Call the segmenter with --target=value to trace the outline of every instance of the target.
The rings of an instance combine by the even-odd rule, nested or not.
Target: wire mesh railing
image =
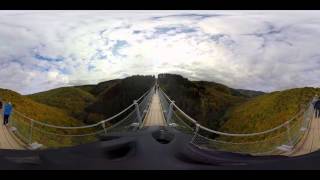
[[[300,141],[306,131],[314,113],[314,109],[313,104],[316,99],[314,98],[310,101],[306,107],[301,109],[295,116],[281,124],[273,128],[263,131],[263,132],[239,134],[222,132],[210,129],[201,125],[195,120],[189,116],[174,103],[165,93],[161,88],[159,94],[161,105],[164,110],[165,118],[168,124],[182,131],[193,135],[192,139],[190,143],[200,148],[206,148],[215,150],[248,154],[259,155],[279,154],[291,152],[296,144]]]
[[[144,93],[140,98],[136,100],[129,106],[117,114],[109,118],[100,121],[94,124],[81,126],[72,127],[50,124],[32,119],[20,112],[15,110],[10,118],[9,125],[16,136],[20,139],[32,149],[36,149],[42,146],[42,148],[52,148],[72,146],[97,141],[100,136],[113,132],[120,132],[135,131],[139,128],[146,113],[146,109],[148,108],[154,89],[152,88]]]

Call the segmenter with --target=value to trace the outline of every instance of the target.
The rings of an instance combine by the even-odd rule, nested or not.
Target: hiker
[[[7,126],[8,122],[9,122],[9,118],[12,112],[13,107],[12,106],[11,102],[9,102],[4,105],[3,122],[3,125]]]
[[[2,110],[3,106],[2,99],[0,97],[0,114],[2,114]]]
[[[315,112],[315,117],[318,118],[320,117],[320,100],[319,99],[315,102],[314,106]]]

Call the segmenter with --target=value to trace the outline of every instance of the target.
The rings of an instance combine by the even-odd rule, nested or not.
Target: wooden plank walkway
[[[295,146],[293,152],[288,156],[297,156],[307,154],[316,151],[320,149],[320,118],[315,118],[315,116],[314,115],[310,123],[310,126],[304,136],[299,143]]]
[[[143,126],[166,126],[165,120],[164,116],[162,112],[162,108],[160,103],[160,99],[157,91],[153,96],[152,98],[150,107],[146,116],[143,122]]]
[[[21,141],[18,140],[16,136],[15,138],[13,132],[9,132],[9,127],[4,126],[3,123],[3,119],[2,115],[0,115],[1,121],[0,119],[1,124],[0,131],[0,149],[19,149],[17,150],[25,149],[22,144]]]

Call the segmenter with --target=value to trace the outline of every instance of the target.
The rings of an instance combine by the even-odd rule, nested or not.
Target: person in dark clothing
[[[6,125],[7,125],[9,121],[9,118],[12,112],[13,107],[12,106],[11,102],[9,102],[4,105],[4,110],[3,117],[4,115],[3,124]]]
[[[320,100],[317,100],[314,105],[315,113],[315,117],[318,118],[320,117]]]
[[[2,110],[3,106],[2,99],[0,97],[0,112],[2,115]]]
[[[0,113],[3,117],[3,103],[1,98],[0,101]]]

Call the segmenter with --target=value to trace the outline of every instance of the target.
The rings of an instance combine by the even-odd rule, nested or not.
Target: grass
[[[243,134],[260,132],[271,129],[281,124],[290,119],[306,106],[315,95],[320,93],[320,88],[305,87],[267,93],[233,89],[218,83],[199,81],[190,81],[178,75],[168,75],[166,74],[159,77],[160,86],[164,89],[167,94],[184,112],[192,117],[202,125],[222,132]],[[197,139],[199,144],[203,143],[209,147],[226,151],[250,153],[259,153],[263,151],[270,151],[283,144],[287,144],[289,140],[286,127],[284,127],[276,131],[263,135],[248,137],[233,137],[221,136],[204,131],[200,131],[199,138]],[[290,123],[290,135],[295,141],[303,134],[300,130],[301,126],[304,121],[303,117],[301,115]],[[182,116],[177,113],[178,118],[174,118],[175,123],[181,124],[180,129],[190,134],[190,130],[180,123]],[[206,140],[207,137],[212,140]]]
[[[11,101],[14,107],[14,110],[21,112],[27,116],[38,121],[60,126],[83,126],[84,124],[80,121],[70,116],[65,112],[55,107],[53,107],[33,101],[31,98],[21,95],[13,91],[5,89],[0,89],[0,97],[6,102]],[[45,144],[49,147],[59,147],[63,145],[70,145],[74,144],[74,139],[69,137],[61,138],[51,135],[45,135],[39,131],[34,130],[33,135],[33,140]],[[24,118],[20,117],[17,113],[13,113],[11,117],[11,123],[16,126],[22,136],[21,139],[25,141],[28,140],[30,133],[30,121]],[[57,133],[65,135],[71,132],[62,131],[55,129],[50,129],[38,126],[34,127],[43,131],[47,131],[53,133]],[[75,133],[80,133],[78,132],[72,132]]]
[[[29,97],[35,101],[51,106],[56,107],[66,112],[72,116],[76,118],[80,119],[82,114],[84,110],[89,104],[93,103],[96,99],[93,95],[88,92],[84,90],[81,90],[89,86],[84,86],[83,88],[69,87],[64,87],[51,90],[34,94],[27,96]]]
[[[220,130],[224,132],[235,133],[248,133],[266,131],[264,130],[270,129],[279,125],[291,118],[301,109],[313,98],[316,93],[320,94],[320,88],[307,88],[299,88],[265,94],[252,99],[229,110],[226,117],[228,119],[225,123]]]
[[[87,85],[71,87],[64,87],[51,90],[30,95],[23,96],[13,91],[1,89],[0,96],[6,101],[10,101],[14,104],[14,108],[28,117],[38,121],[53,125],[74,127],[75,126],[81,126],[98,122],[113,115],[118,113],[129,105],[133,103],[133,100],[138,98],[152,86],[154,82],[154,77],[150,76],[134,76],[119,80],[113,80],[100,83],[96,85]],[[105,134],[102,125],[97,127],[84,129],[70,130],[46,127],[40,124],[34,123],[31,131],[31,121],[14,113],[11,118],[11,122],[13,126],[17,127],[19,137],[28,144],[35,141],[48,147],[53,148],[75,145],[95,141],[100,134]],[[120,121],[121,115],[110,123],[106,123],[106,128]],[[83,134],[91,134],[93,135],[83,136]],[[92,133],[98,132],[98,134],[92,134]]]
[[[38,102],[51,106],[56,107],[65,112],[74,118],[86,124],[93,124],[116,114],[134,102],[132,101],[138,98],[152,86],[154,82],[154,77],[150,76],[138,76],[133,76],[122,79],[117,79],[99,83],[95,85],[85,85],[70,87],[64,87],[51,90],[30,95],[28,97]]]
[[[288,120],[294,117],[297,113],[306,108],[306,106],[315,95],[320,93],[320,88],[299,88],[265,94],[252,99],[244,103],[229,110],[226,117],[228,119],[219,131],[231,133],[238,133],[242,134],[260,132],[268,130],[278,126]],[[236,143],[242,143],[247,142],[247,145],[235,145],[215,144],[216,148],[230,151],[243,152],[250,152],[254,153],[269,150],[276,149],[274,148],[283,144],[288,144],[289,140],[286,127],[284,127],[276,131],[263,135],[248,137],[217,137],[216,140],[218,140]],[[302,134],[300,129],[304,121],[303,114],[302,114],[295,119],[290,124],[290,137],[296,142]],[[259,143],[253,143],[257,141]]]
[[[251,133],[264,131],[272,128],[278,126],[292,117],[309,102],[312,97],[316,94],[320,94],[320,88],[299,88],[282,91],[273,92],[251,97],[254,94],[262,94],[254,92],[248,91],[244,93],[218,83],[199,81],[190,81],[180,76],[175,75],[163,76],[159,75],[159,81],[160,85],[171,99],[175,100],[176,104],[189,115],[198,121],[199,123],[212,129],[230,133]],[[100,83],[96,85],[87,85],[81,86],[60,88],[27,96],[23,96],[13,91],[4,89],[0,89],[0,96],[6,101],[10,101],[14,104],[14,108],[33,119],[50,124],[65,126],[81,126],[86,124],[83,122],[93,123],[117,113],[132,103],[132,101],[142,95],[145,91],[149,89],[154,82],[154,77],[150,76],[134,76],[120,80],[116,80]],[[97,136],[95,135],[84,137],[69,137],[66,135],[89,133],[103,130],[102,127],[93,128],[84,130],[61,130],[35,125],[32,134],[32,139],[41,143],[45,144],[49,147],[56,147],[67,146],[89,142],[96,140]],[[209,143],[210,146],[227,150],[246,152],[244,151],[256,152],[262,149],[270,149],[286,141],[285,127],[271,134],[254,137],[240,138],[214,136],[205,132],[200,133],[201,135],[212,138],[218,141],[226,141],[236,143],[263,141],[263,143],[258,144],[250,143],[246,146],[235,145],[231,146],[221,143]],[[30,122],[14,114],[12,115],[14,125],[18,127],[20,133],[25,137],[27,142],[30,135]],[[293,124],[292,133],[298,133],[301,119],[297,119]],[[178,127],[183,131],[191,134],[193,127],[191,129],[187,127],[193,125],[188,123]],[[180,124],[182,115],[177,112],[173,117],[172,121]],[[86,121],[78,117],[85,117]],[[271,138],[274,138],[271,144]],[[117,121],[111,123],[117,123]]]

